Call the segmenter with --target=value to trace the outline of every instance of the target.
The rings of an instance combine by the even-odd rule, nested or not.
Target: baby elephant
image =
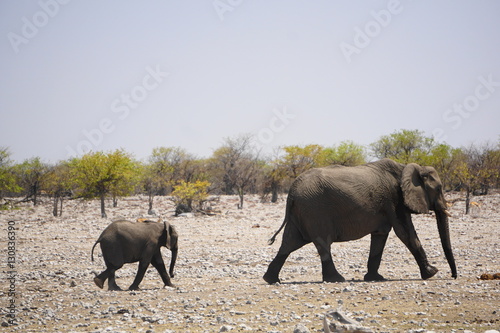
[[[104,283],[108,278],[108,290],[121,290],[115,282],[115,271],[119,269],[126,263],[139,262],[138,272],[129,290],[138,290],[139,286],[150,263],[156,268],[166,286],[173,286],[169,276],[174,277],[174,266],[176,261],[178,249],[178,235],[174,227],[166,222],[162,223],[153,221],[132,222],[123,220],[112,222],[105,230],[104,230],[92,248],[91,258],[94,262],[93,254],[95,246],[100,243],[101,248],[104,260],[107,268],[93,279],[98,288],[103,288]],[[165,246],[172,251],[169,273],[167,273],[160,249],[161,246]]]

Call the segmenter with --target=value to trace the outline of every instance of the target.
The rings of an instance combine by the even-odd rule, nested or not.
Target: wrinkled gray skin
[[[150,263],[154,266],[159,273],[163,281],[165,286],[172,286],[169,275],[174,278],[174,268],[177,256],[178,248],[178,235],[174,227],[167,222],[163,223],[151,221],[137,222],[123,221],[112,222],[102,233],[92,248],[92,261],[94,260],[93,255],[95,246],[99,243],[101,248],[104,260],[107,268],[93,279],[98,288],[103,288],[104,282],[108,279],[108,290],[121,290],[116,283],[115,278],[115,271],[119,269],[126,263],[139,262],[138,270],[135,278],[128,290],[138,290],[139,286]],[[162,246],[166,246],[172,253],[169,274],[167,273],[160,249]]]
[[[388,159],[360,166],[352,167],[336,166],[312,169],[300,175],[293,183],[288,194],[285,217],[281,227],[270,240],[271,245],[280,231],[285,227],[281,246],[275,258],[270,264],[263,278],[270,284],[279,282],[279,273],[289,254],[312,241],[321,257],[323,281],[330,282],[344,282],[344,278],[335,268],[330,250],[332,242],[341,242],[359,239],[370,233],[371,241],[367,273],[364,277],[364,281],[377,281],[385,279],[378,272],[384,248],[389,233],[393,228],[398,238],[407,246],[417,262],[422,279],[427,279],[435,275],[438,269],[430,265],[416,233],[411,217],[412,213],[429,213],[430,209],[435,212],[440,238],[453,278],[458,277],[450,240],[447,207],[439,177],[435,169],[431,167],[423,167],[416,164],[400,164]]]

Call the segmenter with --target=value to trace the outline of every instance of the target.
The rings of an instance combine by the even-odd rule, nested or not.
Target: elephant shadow
[[[126,290],[131,294],[143,292],[150,292],[152,291],[159,292],[163,290],[164,291],[176,290],[178,288],[174,287],[150,287],[146,288],[142,288],[135,290]]]
[[[350,282],[357,283],[368,283],[381,284],[389,282],[422,282],[422,279],[418,278],[410,278],[406,279],[400,278],[395,278],[391,279],[387,279],[380,281],[371,281],[367,282],[362,279],[354,279],[343,282],[335,282],[313,281],[285,281],[280,282],[280,285],[296,285],[317,284],[323,284],[325,283],[339,285],[345,285]],[[450,278],[435,278],[432,280],[439,281],[444,281],[453,280]]]

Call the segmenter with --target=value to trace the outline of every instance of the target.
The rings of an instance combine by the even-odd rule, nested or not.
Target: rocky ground
[[[362,281],[368,256],[369,236],[354,242],[333,244],[332,250],[336,266],[348,281],[344,283],[322,283],[320,260],[313,245],[308,245],[292,254],[281,272],[282,285],[267,285],[261,278],[278,249],[281,238],[272,246],[267,246],[267,240],[280,225],[284,215],[284,196],[278,204],[260,203],[258,197],[247,197],[245,209],[237,210],[237,197],[222,197],[216,208],[222,212],[216,216],[173,217],[173,204],[165,198],[157,198],[155,209],[161,216],[176,226],[179,232],[179,256],[176,268],[175,288],[164,288],[156,270],[149,269],[141,285],[142,291],[113,292],[97,288],[93,282],[93,271],[101,271],[104,267],[98,246],[96,263],[90,261],[90,249],[102,230],[114,219],[122,217],[133,220],[146,216],[147,202],[142,196],[122,199],[117,208],[108,207],[108,219],[101,219],[98,201],[66,200],[63,217],[52,217],[49,199],[37,208],[26,205],[17,210],[0,212],[1,226],[2,271],[1,304],[2,317],[0,330],[26,332],[132,332],[222,332],[226,331],[285,332],[323,332],[322,320],[326,312],[339,308],[363,325],[377,332],[481,332],[500,329],[500,280],[479,280],[482,273],[500,273],[500,194],[473,198],[478,204],[469,215],[464,215],[464,201],[456,201],[451,209],[451,234],[459,275],[458,279],[453,279],[443,254],[434,217],[427,215],[414,215],[414,222],[421,241],[431,262],[441,270],[427,282],[420,279],[418,267],[408,251],[392,232],[386,247],[380,271],[389,281],[369,284]],[[134,278],[137,266],[130,263],[117,272],[119,286],[127,287]],[[15,325],[9,324],[9,312],[15,316]],[[169,261],[170,253],[164,248],[165,262]],[[8,244],[7,239],[13,236],[13,244]],[[455,194],[448,199],[458,198],[461,194]],[[9,224],[15,227],[9,235]]]

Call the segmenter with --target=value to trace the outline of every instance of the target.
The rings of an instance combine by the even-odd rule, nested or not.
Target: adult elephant
[[[271,245],[280,231],[285,228],[281,246],[276,256],[269,266],[263,278],[270,284],[280,282],[279,273],[289,254],[312,241],[321,257],[323,282],[344,282],[344,278],[335,268],[330,250],[331,243],[355,240],[371,233],[371,241],[367,273],[364,277],[364,281],[375,281],[384,280],[383,276],[378,273],[383,251],[389,232],[393,229],[398,237],[407,247],[417,261],[422,279],[427,279],[435,275],[438,269],[430,265],[416,233],[411,217],[412,213],[427,213],[431,210],[435,211],[439,233],[446,258],[451,269],[453,278],[458,277],[450,240],[447,206],[438,174],[434,168],[411,163],[406,165],[387,159],[383,160],[354,167],[335,166],[312,169],[300,175],[291,186],[288,196],[284,221],[280,228],[269,241]]]
[[[126,263],[139,262],[139,267],[135,278],[128,290],[137,290],[150,263],[156,268],[166,286],[173,286],[169,277],[174,277],[174,268],[178,251],[178,236],[175,227],[164,221],[164,223],[146,220],[147,221],[133,222],[122,220],[112,223],[104,230],[92,248],[92,261],[94,261],[93,253],[96,245],[100,243],[101,248],[104,260],[107,268],[93,279],[98,288],[103,288],[104,282],[108,279],[108,290],[121,290],[116,283],[115,278],[115,271],[119,269]],[[163,245],[172,251],[169,273],[167,273],[160,249]]]

